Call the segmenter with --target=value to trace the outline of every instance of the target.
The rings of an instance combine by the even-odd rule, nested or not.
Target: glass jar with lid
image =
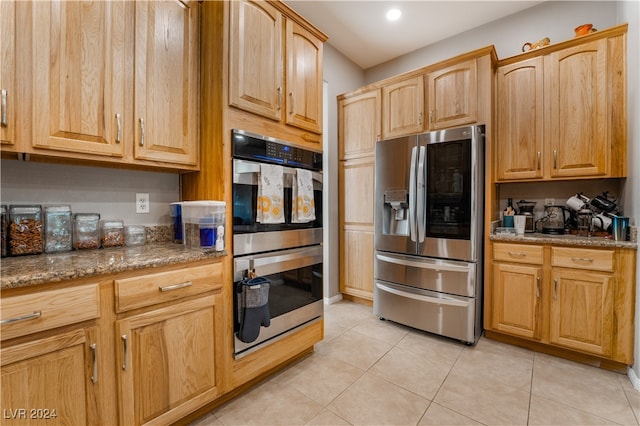
[[[14,256],[33,254],[41,254],[43,251],[43,233],[42,210],[40,205],[11,205],[9,212],[9,255]]]
[[[99,228],[100,216],[98,213],[78,213],[74,215],[73,238],[73,244],[74,248],[79,250],[86,249],[96,249],[100,247],[100,226]]]
[[[72,220],[71,207],[68,205],[56,205],[54,206],[44,206],[44,245],[45,243],[44,252],[49,253],[62,252],[72,250]]]
[[[129,246],[138,246],[146,244],[146,230],[144,225],[130,225],[125,227],[126,245]]]
[[[1,225],[0,231],[1,235],[1,257],[6,257],[8,253],[7,252],[8,228],[8,216],[7,207],[4,205],[0,205]]]
[[[101,220],[101,240],[103,248],[118,247],[124,246],[125,242],[124,224],[122,220]]]

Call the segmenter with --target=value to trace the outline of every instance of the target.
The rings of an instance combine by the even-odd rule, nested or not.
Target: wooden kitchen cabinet
[[[262,1],[244,0],[231,3],[230,13],[229,56],[229,105],[260,116],[317,134],[322,134],[322,59],[324,38],[287,16],[272,4]]]
[[[119,386],[120,424],[140,425],[151,421],[166,424],[175,422],[196,409],[212,401],[222,393],[220,382],[222,374],[221,368],[216,362],[221,362],[219,353],[225,349],[223,337],[224,330],[222,308],[222,267],[220,263],[213,264],[115,280],[116,310],[124,313],[115,324],[118,343],[117,366]]]
[[[476,59],[470,59],[435,71],[429,72],[426,76],[427,84],[429,117],[428,130],[436,130],[454,127],[478,122],[478,82],[477,63]]]
[[[1,395],[4,424],[34,424],[44,422],[51,424],[102,424],[100,399],[102,379],[99,374],[98,364],[103,358],[105,348],[100,344],[98,328],[94,321],[100,314],[100,303],[97,283],[82,286],[37,292],[25,295],[10,296],[2,298],[2,346],[0,350],[1,378]]]
[[[635,294],[635,249],[621,248],[609,248],[558,247],[547,244],[539,245],[499,242],[493,242],[493,258],[492,277],[485,285],[485,311],[488,317],[485,323],[487,336],[526,346],[531,342],[531,348],[583,361],[593,359],[618,369],[633,363],[633,318]],[[517,340],[505,336],[515,336]]]
[[[424,88],[424,75],[420,75],[386,84],[382,88],[382,139],[388,139],[423,132],[424,130],[425,93]]]
[[[15,1],[2,1],[0,4],[0,144],[3,150],[11,150],[15,148],[16,114],[16,108],[15,101],[17,93],[16,88],[15,58],[16,38],[16,33],[15,26],[16,18]]]
[[[375,142],[381,138],[381,89],[374,89],[351,97],[342,98],[338,100],[339,134],[339,160],[346,160],[355,158],[375,156]]]
[[[497,181],[619,177],[626,176],[626,101],[625,97],[626,65],[626,24],[613,28],[500,61],[497,80],[497,112],[498,132],[495,152],[496,176]]]

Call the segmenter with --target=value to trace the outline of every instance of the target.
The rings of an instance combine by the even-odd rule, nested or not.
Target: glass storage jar
[[[72,250],[72,220],[71,207],[68,205],[59,205],[57,206],[46,206],[43,208],[44,214],[44,242],[45,246],[43,250],[47,253],[62,252]]]
[[[100,247],[100,230],[99,226],[100,216],[98,213],[78,213],[74,215],[73,238],[73,244],[74,248],[79,250],[86,249],[96,249]]]
[[[0,206],[1,224],[0,232],[1,234],[1,257],[7,257],[7,250],[8,228],[8,223],[7,208],[4,204]]]
[[[30,254],[39,254],[43,252],[43,234],[42,211],[41,206],[37,205],[10,205],[9,224],[9,255],[16,256]]]
[[[125,242],[124,224],[122,220],[101,220],[101,240],[103,248],[118,247],[124,246]]]
[[[138,246],[146,244],[146,230],[144,225],[130,225],[125,227],[126,245],[129,246]]]

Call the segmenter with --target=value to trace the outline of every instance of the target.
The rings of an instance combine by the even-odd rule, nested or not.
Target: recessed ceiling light
[[[402,13],[399,9],[397,9],[393,8],[395,9],[390,9],[386,14],[386,18],[390,21],[394,21],[399,19]]]

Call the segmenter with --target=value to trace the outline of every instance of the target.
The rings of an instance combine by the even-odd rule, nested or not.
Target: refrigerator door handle
[[[416,242],[416,174],[416,161],[417,147],[413,147],[411,157],[410,179],[409,186],[409,213],[410,237],[411,241]]]
[[[376,258],[379,260],[390,263],[406,266],[432,270],[437,271],[462,272],[469,273],[469,265],[458,265],[447,262],[448,263],[429,263],[425,261],[417,261],[398,258],[376,253]]]
[[[403,297],[425,302],[433,303],[441,305],[455,306],[458,307],[468,307],[469,302],[455,300],[448,298],[433,297],[411,293],[392,288],[380,283],[376,282],[376,286],[381,290],[390,293]]]
[[[418,242],[421,243],[425,240],[426,215],[425,192],[425,154],[426,148],[421,145],[419,152],[417,183],[417,213],[416,217],[418,232]]]

